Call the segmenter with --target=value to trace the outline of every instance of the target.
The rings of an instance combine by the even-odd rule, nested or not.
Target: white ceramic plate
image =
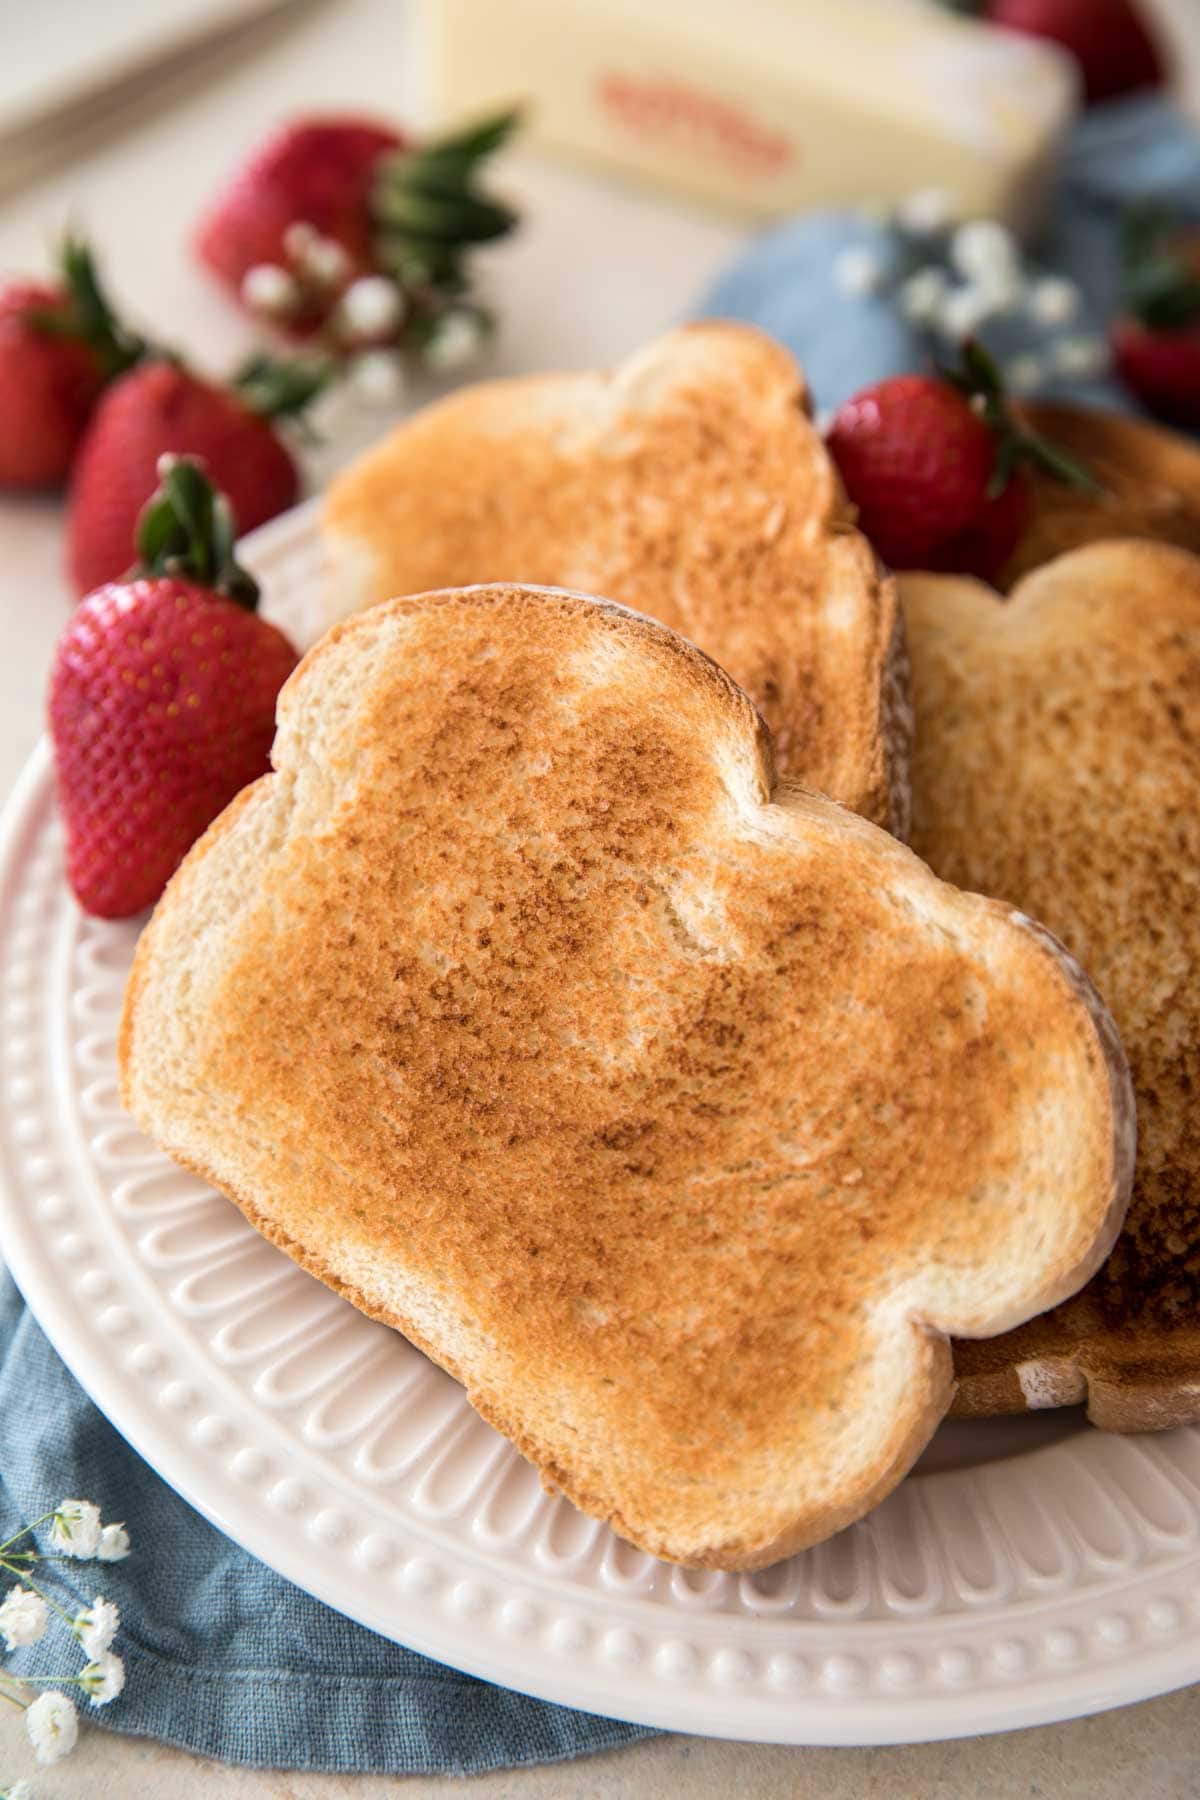
[[[69,1366],[140,1453],[216,1524],[287,1577],[355,1619],[449,1664],[550,1699],[668,1728],[794,1743],[875,1743],[971,1734],[1059,1719],[1133,1700],[1200,1678],[1200,1430],[1126,1440],[1091,1432],[1073,1414],[943,1429],[919,1471],[870,1517],[827,1544],[757,1576],[688,1572],[651,1560],[541,1488],[535,1472],[469,1408],[459,1387],[396,1334],[363,1318],[258,1237],[231,1204],[173,1166],[122,1116],[117,1097],[114,1034],[137,929],[84,919],[65,887],[46,751],[36,754],[8,808],[0,851],[0,978],[5,1016],[0,1151],[2,1247],[30,1303]],[[314,514],[304,508],[250,539],[247,556],[265,581],[273,615],[307,642],[323,623]]]

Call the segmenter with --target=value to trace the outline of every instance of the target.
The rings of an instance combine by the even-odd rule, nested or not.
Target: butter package
[[[894,201],[923,187],[940,187],[961,215],[999,217],[1019,227],[1031,217],[1056,138],[1074,110],[1075,67],[1059,50],[1040,42],[959,17],[927,0],[424,0],[424,43],[435,123],[449,122],[499,102],[527,101],[530,135],[544,145],[762,218],[812,205]]]

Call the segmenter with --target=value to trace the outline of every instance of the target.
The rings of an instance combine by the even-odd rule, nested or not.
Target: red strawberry
[[[1153,413],[1182,425],[1200,426],[1200,231],[1183,226],[1153,204],[1133,209],[1123,222],[1124,310],[1109,330],[1114,366],[1127,387]]]
[[[338,310],[341,297],[359,276],[382,275],[394,283],[392,339],[423,347],[439,314],[466,293],[465,257],[472,246],[507,233],[516,216],[474,185],[479,165],[506,140],[517,120],[511,111],[416,150],[393,129],[353,117],[307,118],[288,124],[270,138],[218,198],[196,232],[196,253],[246,307],[299,334],[327,329],[342,349],[354,347],[354,323]]]
[[[56,485],[64,481],[89,418],[105,382],[138,359],[145,346],[122,329],[102,293],[88,251],[81,243],[68,239],[62,251],[62,282],[54,285],[17,281],[0,291],[0,487],[31,489]]]
[[[300,482],[292,455],[270,423],[271,416],[300,410],[321,386],[328,371],[302,365],[273,365],[257,358],[231,386],[218,385],[171,361],[156,359],[143,363],[105,392],[81,446],[71,481],[68,520],[68,565],[71,578],[80,594],[121,575],[129,565],[129,550],[141,510],[156,487],[158,461],[165,452],[202,457],[214,481],[230,499],[239,533],[248,531],[289,507],[296,499]]]
[[[984,581],[994,581],[1008,561],[1028,522],[1033,498],[1032,486],[1026,469],[1018,467],[1013,469],[1002,491],[987,499],[973,522],[931,554],[926,566],[933,570],[973,575]]]
[[[104,380],[97,358],[85,344],[59,330],[46,330],[44,320],[66,321],[69,300],[62,289],[15,282],[0,292],[0,487],[41,488],[63,482]]]
[[[886,564],[898,569],[941,569],[995,579],[1015,548],[1026,518],[1030,492],[1019,462],[1033,462],[1074,483],[1091,485],[1085,473],[1031,433],[1018,427],[1008,413],[996,366],[978,344],[963,346],[963,370],[953,377],[907,375],[887,379],[851,398],[836,413],[826,439],[863,529]]]
[[[1166,78],[1162,56],[1139,9],[1129,0],[988,0],[984,10],[989,22],[1059,44],[1074,57],[1079,66],[1088,105],[1138,89],[1162,86]]]
[[[1200,426],[1200,323],[1176,329],[1155,329],[1145,326],[1130,316],[1114,322],[1110,335],[1114,367],[1122,380],[1150,412],[1184,426]]]
[[[242,787],[268,771],[277,693],[299,658],[285,636],[254,613],[257,588],[232,560],[233,523],[230,509],[192,462],[163,459],[163,488],[143,514],[137,542],[145,561],[128,583],[101,586],[80,605],[60,639],[51,669],[48,708],[71,886],[84,910],[101,917],[128,917],[154,903],[191,845]]]
[[[938,550],[970,526],[984,507],[997,456],[992,434],[959,389],[941,379],[915,374],[889,378],[851,398],[837,412],[828,435],[828,445],[859,514],[859,524],[886,563],[898,568],[926,567]]]
[[[223,191],[199,227],[195,242],[199,256],[238,296],[249,269],[265,265],[287,266],[290,259],[284,240],[291,225],[306,224],[346,252],[348,276],[372,267],[370,190],[381,157],[404,146],[404,137],[391,127],[351,117],[299,118],[274,133]],[[319,323],[320,312],[311,305],[295,324]]]

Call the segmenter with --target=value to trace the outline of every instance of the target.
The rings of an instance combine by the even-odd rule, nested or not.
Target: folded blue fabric
[[[106,1518],[127,1523],[134,1553],[122,1563],[57,1563],[44,1579],[70,1613],[100,1592],[121,1606],[122,1624],[115,1648],[126,1660],[129,1678],[124,1695],[89,1718],[119,1732],[160,1739],[229,1763],[310,1771],[471,1774],[502,1767],[557,1761],[627,1744],[652,1732],[536,1700],[470,1678],[383,1639],[312,1599],[222,1536],[147,1467],[86,1396],[50,1346],[7,1273],[0,1276],[0,1420],[4,1421],[0,1541],[65,1497],[92,1499]],[[54,1628],[42,1643],[5,1659],[14,1672],[57,1669],[66,1634]],[[62,1657],[64,1670],[78,1667],[78,1654]]]
[[[818,408],[834,408],[864,385],[930,364],[932,341],[901,317],[886,297],[847,294],[838,287],[833,267],[840,252],[860,246],[873,252],[887,268],[896,254],[895,240],[884,225],[844,211],[801,215],[759,236],[703,297],[697,316],[737,318],[760,326],[789,346],[803,364]],[[1123,209],[1133,200],[1157,196],[1185,216],[1200,216],[1200,135],[1169,101],[1153,95],[1114,102],[1083,114],[1065,143],[1031,261],[1038,271],[1065,276],[1079,286],[1083,304],[1070,333],[1103,335],[1118,297],[1117,226]],[[1038,395],[1135,411],[1129,396],[1113,379],[1051,373],[1037,388]],[[1041,348],[1044,333],[1026,320],[1007,318],[985,326],[980,334],[1002,360]]]

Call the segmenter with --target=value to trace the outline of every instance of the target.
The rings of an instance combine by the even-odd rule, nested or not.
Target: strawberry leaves
[[[90,247],[83,239],[68,234],[59,251],[59,267],[63,292],[61,302],[33,310],[27,315],[29,324],[45,335],[69,339],[90,350],[105,382],[112,379],[134,366],[151,348],[145,339],[130,330],[120,318],[102,287]]]
[[[481,166],[508,141],[520,121],[519,110],[509,109],[420,148],[396,153],[383,159],[370,196],[376,258],[380,267],[407,289],[425,289],[440,297],[456,297],[467,288],[465,261],[473,247],[505,236],[518,222],[517,212],[479,187]]]
[[[135,544],[139,560],[128,578],[163,575],[192,579],[230,598],[249,611],[255,611],[260,593],[254,578],[238,564],[233,553],[237,526],[227,497],[213,487],[197,458],[164,455],[158,463],[160,486],[145,505],[138,519]]]
[[[962,343],[960,368],[941,371],[943,377],[964,393],[993,435],[996,447],[993,471],[987,490],[988,499],[994,499],[1004,492],[1017,469],[1030,465],[1081,491],[1095,495],[1103,491],[1084,465],[1017,420],[1012,411],[998,366],[984,346],[974,338]]]
[[[1149,202],[1129,208],[1122,220],[1120,244],[1124,309],[1151,330],[1179,330],[1200,321],[1200,251],[1194,236],[1190,241],[1176,218],[1160,204]]]
[[[230,385],[250,410],[267,419],[298,419],[337,376],[337,366],[329,359],[276,358],[264,353],[255,353],[244,362],[234,375]]]

